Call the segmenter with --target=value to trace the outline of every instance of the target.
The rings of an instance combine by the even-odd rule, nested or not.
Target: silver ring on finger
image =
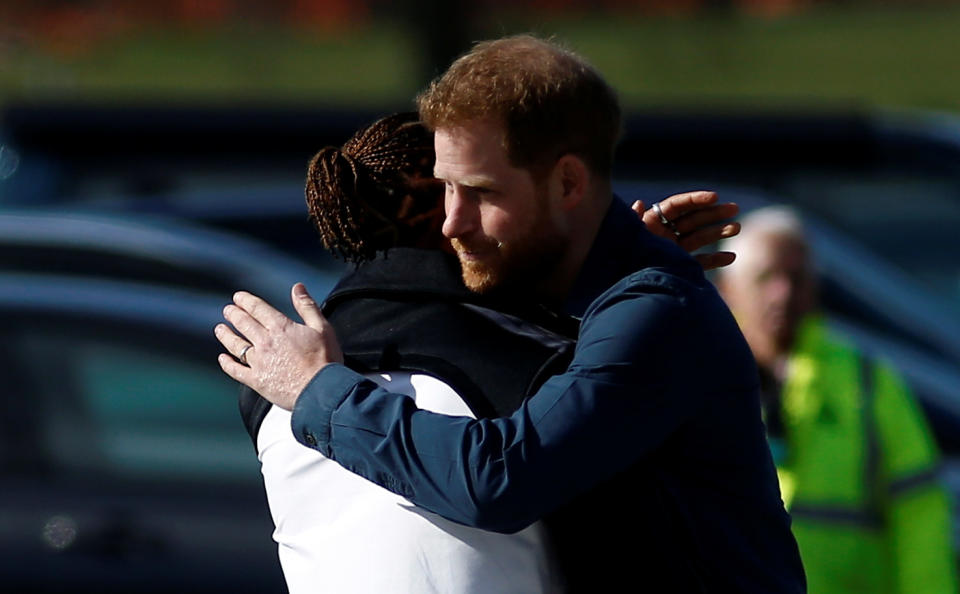
[[[662,224],[672,231],[675,236],[679,237],[680,233],[674,222],[669,220],[664,214],[660,206],[659,202],[652,204],[653,210],[658,217]]]
[[[238,359],[242,364],[247,365],[247,358],[246,360],[247,352],[255,346],[251,344],[246,344],[241,350],[238,356]]]

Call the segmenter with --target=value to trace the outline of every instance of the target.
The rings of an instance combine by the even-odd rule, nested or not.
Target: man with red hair
[[[354,472],[454,522],[509,533],[545,517],[570,591],[600,591],[631,586],[656,592],[803,592],[804,575],[780,495],[760,416],[756,365],[734,319],[695,261],[676,246],[652,236],[612,193],[610,172],[621,113],[612,89],[582,58],[547,41],[521,36],[477,44],[419,98],[421,119],[435,131],[435,176],[446,184],[444,233],[456,248],[467,286],[480,293],[517,295],[583,317],[573,362],[565,373],[551,378],[510,417],[479,419],[441,415],[418,409],[411,398],[382,389],[344,366],[335,335],[301,285],[294,287],[293,302],[306,324],[294,324],[254,296],[240,292],[224,315],[241,334],[220,337],[230,352],[246,352],[248,367],[221,355],[222,369],[280,407],[291,409],[295,438]]]

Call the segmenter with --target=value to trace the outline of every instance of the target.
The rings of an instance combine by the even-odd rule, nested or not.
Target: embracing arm
[[[550,380],[509,418],[481,420],[446,416],[417,409],[412,399],[385,391],[339,364],[325,367],[310,381],[295,404],[292,429],[297,439],[352,471],[450,520],[485,529],[506,532],[522,529],[566,501],[626,467],[665,439],[696,406],[676,395],[677,377],[666,372],[655,377],[645,370],[664,366],[674,336],[683,335],[684,318],[672,296],[619,293],[595,303],[584,322],[574,361],[567,372]],[[627,326],[633,330],[628,336],[621,330]]]

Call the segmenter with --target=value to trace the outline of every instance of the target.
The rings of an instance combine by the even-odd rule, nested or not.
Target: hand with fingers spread
[[[224,317],[234,328],[222,323],[217,325],[214,330],[216,336],[231,355],[221,354],[217,360],[224,372],[234,379],[250,387],[272,403],[290,411],[303,389],[320,369],[331,363],[344,361],[334,330],[321,314],[318,306],[300,282],[292,287],[291,295],[294,308],[303,320],[303,324],[296,323],[258,297],[243,291],[234,294],[234,303],[224,307]]]
[[[646,211],[642,201],[636,201],[631,208],[640,216],[649,230],[659,236],[673,241],[688,252],[693,252],[701,248],[738,234],[740,230],[740,224],[735,222],[724,223],[722,222],[737,215],[739,209],[735,203],[717,204],[718,196],[714,191],[694,191],[674,195],[662,200]],[[734,261],[736,255],[731,252],[700,253],[694,256],[705,270],[726,266]]]

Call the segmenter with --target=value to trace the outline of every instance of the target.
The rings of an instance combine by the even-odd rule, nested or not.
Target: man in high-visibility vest
[[[742,234],[725,247],[738,253],[738,260],[717,278],[717,285],[740,324],[760,368],[764,418],[785,501],[792,518],[811,594],[848,593],[956,593],[957,588],[948,499],[937,477],[938,453],[923,415],[900,376],[886,362],[867,360],[849,343],[832,334],[816,311],[816,282],[809,249],[800,219],[786,207],[767,207],[742,218]]]

